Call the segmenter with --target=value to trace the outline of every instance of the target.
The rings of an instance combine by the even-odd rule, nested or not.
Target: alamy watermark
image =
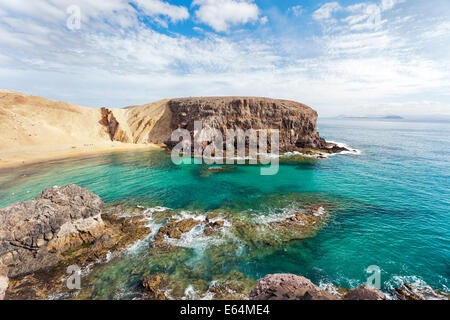
[[[249,129],[245,131],[239,128],[231,129],[224,129],[225,139],[221,130],[214,128],[204,128],[202,121],[195,121],[193,135],[186,129],[178,129],[172,132],[171,141],[177,143],[172,149],[171,156],[173,163],[178,164],[192,164],[192,159],[194,164],[200,164],[204,163],[209,165],[216,164],[262,164],[260,171],[261,175],[274,175],[278,173],[279,167],[279,129]]]
[[[80,290],[81,288],[81,269],[76,265],[72,265],[67,268],[66,273],[70,274],[66,281],[66,285],[69,290]]]
[[[66,12],[69,16],[66,21],[66,25],[69,30],[73,31],[80,30],[81,28],[81,10],[79,6],[75,5],[72,5],[67,8]]]
[[[374,265],[370,265],[366,270],[366,273],[372,274],[367,278],[367,280],[366,284],[377,289],[381,289],[381,270],[378,266]]]

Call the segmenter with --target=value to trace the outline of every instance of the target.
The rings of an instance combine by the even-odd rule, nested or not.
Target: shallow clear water
[[[238,270],[254,280],[270,273],[286,272],[306,276],[316,283],[332,283],[339,286],[352,287],[365,283],[368,275],[365,271],[368,266],[377,264],[381,269],[381,283],[386,291],[399,281],[421,279],[430,285],[441,290],[448,290],[450,273],[450,123],[436,123],[340,120],[320,120],[319,127],[321,135],[328,140],[343,142],[362,151],[361,155],[337,155],[325,160],[282,164],[277,176],[260,176],[258,166],[237,166],[236,170],[217,174],[205,175],[201,172],[205,167],[192,165],[176,166],[171,163],[169,155],[160,151],[142,151],[105,154],[72,160],[53,161],[12,170],[0,170],[0,208],[15,202],[32,199],[46,187],[75,183],[92,191],[102,197],[105,202],[122,201],[147,207],[164,206],[169,208],[203,212],[215,209],[242,213],[271,214],[288,207],[295,201],[326,201],[333,204],[331,220],[315,237],[301,241],[295,241],[260,255],[238,254],[221,266],[221,271]],[[131,275],[133,268],[148,261],[139,256],[130,255],[112,260],[93,275],[100,291],[106,286],[114,286],[112,279],[127,279],[125,284],[117,285],[115,294],[96,292],[97,297],[126,297],[126,290],[132,291],[141,275]],[[194,248],[185,258],[180,258],[179,263],[189,266],[198,263],[199,251]],[[200,276],[206,280],[214,280],[207,273]],[[187,277],[194,281],[198,275],[192,274]]]

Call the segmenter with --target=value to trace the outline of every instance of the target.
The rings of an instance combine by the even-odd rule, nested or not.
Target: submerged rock
[[[310,237],[328,220],[329,215],[325,209],[321,206],[317,206],[307,210],[294,213],[290,216],[281,220],[264,223],[256,223],[252,221],[242,220],[233,220],[233,230],[236,236],[243,240],[248,246],[253,248],[258,247],[275,247],[289,241],[305,239]]]
[[[167,300],[167,298],[163,292],[162,291],[162,287],[164,282],[166,282],[166,278],[160,275],[156,274],[154,275],[146,276],[142,281],[142,285],[143,287],[149,295],[150,300],[151,299],[160,300]]]
[[[234,166],[223,166],[221,167],[210,167],[206,169],[202,170],[201,170],[199,174],[203,176],[208,176],[212,174],[215,174],[223,172],[227,172],[236,170],[236,167]]]

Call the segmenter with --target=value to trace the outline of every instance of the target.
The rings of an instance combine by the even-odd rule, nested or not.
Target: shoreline
[[[110,143],[98,144],[85,144],[81,145],[77,144],[60,145],[44,147],[40,146],[33,146],[11,149],[0,150],[0,170],[5,169],[18,168],[18,167],[50,161],[77,158],[88,155],[92,155],[112,152],[116,152],[138,150],[155,150],[162,149],[162,145],[152,144],[136,144],[116,142],[108,142]]]
[[[164,145],[154,144],[141,144],[125,143],[113,141],[113,142],[94,144],[78,144],[56,145],[46,147],[38,146],[33,146],[11,149],[0,150],[0,170],[5,169],[18,168],[23,166],[57,160],[74,159],[84,156],[113,152],[117,152],[148,149],[151,150],[162,150]],[[329,154],[316,150],[317,154],[309,154],[297,151],[283,153],[278,156],[280,158],[298,155],[313,158],[325,158],[337,154],[348,154],[361,155],[361,150],[350,148],[347,144],[330,141],[326,141],[337,146],[346,148],[348,150]]]

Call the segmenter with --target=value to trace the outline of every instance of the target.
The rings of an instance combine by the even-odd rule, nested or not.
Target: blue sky
[[[18,91],[93,107],[119,107],[146,103],[164,98],[188,96],[239,95],[264,96],[296,100],[307,104],[318,110],[321,117],[343,114],[368,115],[394,114],[405,115],[450,115],[450,0],[388,0],[357,1],[267,0],[110,0],[100,1],[78,0],[0,0],[0,88]],[[77,9],[80,14],[79,29],[76,23]]]

